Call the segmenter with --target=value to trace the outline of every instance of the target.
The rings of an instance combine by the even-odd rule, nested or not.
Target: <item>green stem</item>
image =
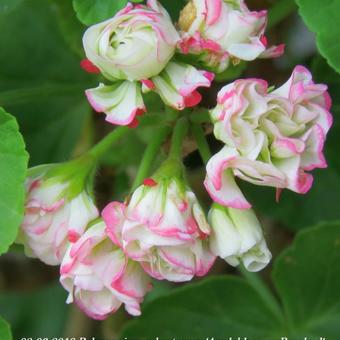
[[[275,2],[275,4],[269,9],[268,16],[268,24],[267,28],[269,29],[279,23],[297,9],[297,6],[295,0],[279,0]]]
[[[167,125],[160,128],[149,143],[145,151],[140,165],[136,176],[132,186],[132,190],[135,190],[143,181],[149,174],[151,166],[162,144],[171,131],[171,127]]]
[[[284,317],[282,311],[282,310],[279,305],[278,302],[268,287],[262,280],[258,274],[247,271],[242,264],[238,267],[238,268],[241,273],[247,280],[250,285],[254,288],[276,317],[278,320],[283,322]]]
[[[85,155],[87,156],[88,155],[92,156],[95,160],[99,160],[110,148],[113,144],[123,137],[129,130],[129,128],[125,126],[121,126],[116,128],[88,151]]]
[[[184,139],[186,136],[188,132],[189,127],[189,123],[186,117],[182,117],[177,121],[172,137],[171,142],[171,146],[169,154],[169,158],[180,159],[181,159],[183,143]]]
[[[191,125],[191,130],[195,138],[198,148],[199,152],[204,163],[207,163],[211,157],[211,151],[204,132],[201,125],[195,124]]]
[[[209,114],[210,113],[206,110],[202,111],[194,111],[190,116],[190,121],[197,124],[208,123],[210,123],[211,122]]]

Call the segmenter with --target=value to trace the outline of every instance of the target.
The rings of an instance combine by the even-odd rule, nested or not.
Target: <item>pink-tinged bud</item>
[[[100,69],[94,65],[91,61],[87,59],[83,59],[82,61],[81,59],[80,65],[86,72],[91,73],[98,74],[100,73]]]
[[[26,183],[27,193],[24,219],[19,234],[17,242],[24,244],[27,255],[38,258],[47,264],[52,265],[58,265],[60,264],[69,244],[78,240],[85,230],[89,222],[98,217],[98,211],[90,195],[84,187],[79,189],[77,183],[74,189],[72,181],[64,181],[48,177],[46,174],[51,167],[45,166],[29,169],[34,172],[36,168],[38,172],[28,178]]]
[[[191,280],[195,276],[202,276],[207,274],[215,259],[208,248],[208,242],[207,237],[210,233],[210,229],[203,212],[194,194],[176,179],[157,180],[157,186],[140,186],[133,194],[127,207],[116,202],[112,203],[105,208],[102,215],[114,240],[120,240],[121,246],[126,254],[135,261],[138,261],[147,273],[158,280],[166,280],[179,282]]]
[[[112,124],[119,125],[127,125],[131,127],[136,127],[137,122],[136,117],[146,111],[142,97],[140,85],[135,82],[125,81],[123,82],[118,82],[110,86],[107,86],[102,83],[96,88],[86,90],[85,93],[89,102],[95,111],[100,112],[104,112],[106,115],[106,121]]]
[[[179,26],[181,30],[181,40],[179,44],[180,51],[185,54],[193,54],[197,56],[201,63],[219,73],[224,71],[229,65],[230,60],[240,60],[249,61],[259,58],[266,58],[277,57],[283,54],[284,45],[271,47],[267,50],[267,40],[264,34],[267,23],[267,15],[266,11],[250,11],[243,0],[191,0],[182,11],[179,20]]]
[[[157,182],[151,178],[146,178],[145,180],[144,178],[143,184],[146,186],[153,187],[157,185]]]
[[[67,301],[69,303],[74,302],[89,316],[95,319],[102,320],[106,318],[117,310],[123,303],[128,313],[132,315],[140,315],[140,304],[143,300],[144,296],[151,287],[150,281],[138,263],[128,260],[121,249],[112,243],[106,232],[106,225],[102,222],[98,222],[87,230],[76,243],[70,245],[64,258],[60,268],[60,281],[63,286],[69,293]]]
[[[214,74],[206,71],[197,70],[196,68],[188,64],[177,62],[169,62],[165,69],[158,76],[151,78],[154,85],[154,91],[158,93],[164,102],[168,105],[178,110],[182,110],[188,107],[196,106],[201,100],[201,94],[196,90],[200,87],[210,87],[214,78]]]
[[[236,266],[242,263],[248,271],[256,272],[263,269],[270,261],[272,256],[266,245],[261,226],[256,216],[252,210],[242,210],[223,207],[214,203],[209,213],[209,220],[212,230],[209,242],[211,251],[217,256],[221,257],[232,266]]]
[[[177,32],[166,10],[156,1],[149,1],[146,6],[140,5],[134,6],[129,4],[112,18],[90,27],[85,33],[83,39],[83,44],[87,58],[96,66],[100,69],[104,76],[111,80],[128,80],[133,81],[138,80],[147,79],[160,73],[174,54],[179,37]]]
[[[223,205],[241,209],[250,207],[234,181],[234,176],[258,185],[271,186],[280,190],[286,188],[301,194],[308,192],[312,185],[313,179],[312,175],[306,172],[318,168],[323,168],[327,166],[323,153],[323,148],[327,133],[332,124],[332,116],[329,111],[331,102],[326,86],[321,84],[315,84],[309,71],[301,66],[297,66],[288,82],[274,91],[270,92],[265,81],[257,79],[240,79],[224,87],[218,94],[217,105],[210,113],[214,126],[215,137],[227,144],[222,150],[211,158],[207,165],[207,176],[205,182],[206,187],[212,198],[217,202]]]

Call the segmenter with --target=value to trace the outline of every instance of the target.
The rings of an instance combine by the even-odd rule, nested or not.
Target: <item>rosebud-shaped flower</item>
[[[323,147],[327,133],[332,123],[332,117],[329,112],[331,101],[325,85],[315,84],[309,71],[301,66],[297,66],[288,82],[273,92],[269,92],[267,84],[264,80],[250,79],[238,80],[224,87],[218,95],[216,108],[211,111],[211,117],[214,123],[214,133],[216,138],[227,144],[222,150],[211,158],[207,165],[206,188],[214,199],[221,204],[235,208],[250,208],[249,204],[245,199],[233,179],[233,174],[251,183],[279,188],[287,188],[298,193],[306,193],[311,188],[313,179],[312,175],[305,172],[317,168],[323,168],[327,166],[323,154]]]
[[[191,0],[182,11],[179,22],[180,29],[182,30],[182,39],[179,45],[181,51],[185,54],[191,53],[198,55],[201,62],[212,68],[218,72],[221,72],[227,68],[231,59],[235,65],[241,60],[250,61],[259,58],[277,57],[283,54],[284,49],[284,45],[281,45],[267,49],[267,41],[264,35],[267,22],[267,15],[266,11],[255,12],[249,10],[243,0]]]
[[[90,27],[85,33],[83,40],[84,47],[87,58],[95,65],[99,68],[105,77],[112,80],[128,80],[132,81],[146,79],[156,75],[164,68],[174,54],[177,42],[179,38],[178,34],[172,23],[168,14],[162,6],[155,0],[149,0],[147,6],[129,4],[112,18]]]
[[[164,177],[159,173],[151,179],[147,179],[133,194],[127,206],[120,205],[115,202],[108,205],[103,212],[103,217],[114,240],[122,247],[127,255],[134,260],[139,262],[147,273],[157,279],[181,282],[191,280],[195,275],[202,276],[208,272],[215,259],[208,248],[207,238],[210,232],[210,228],[203,212],[193,192],[189,190],[183,181],[178,177]]]
[[[221,257],[232,266],[236,266],[242,263],[248,271],[256,272],[263,269],[271,260],[271,254],[267,247],[263,234],[261,226],[253,211],[251,210],[242,210],[224,207],[214,203],[209,213],[209,220],[212,230],[209,240],[210,248],[215,255]]]
[[[106,234],[106,225],[102,222],[98,222],[89,228],[78,241],[70,246],[63,260],[60,270],[61,275],[60,281],[63,286],[69,293],[67,303],[75,302],[86,314],[95,319],[103,320],[110,314],[118,310],[123,302],[125,305],[125,309],[132,315],[140,315],[140,304],[143,300],[144,296],[151,286],[147,276],[139,265],[127,259],[122,250],[114,244]]]
[[[155,0],[149,0],[146,6],[129,4],[111,19],[93,26],[86,31],[83,39],[85,51],[88,59],[82,66],[91,71],[96,67],[109,80],[115,82],[113,85],[107,86],[102,83],[96,88],[86,90],[86,95],[92,107],[98,112],[104,112],[107,116],[106,120],[112,124],[123,125],[135,125],[136,116],[146,111],[142,96],[141,87],[144,93],[153,90],[159,94],[165,103],[179,110],[197,105],[201,99],[200,94],[195,90],[199,87],[209,87],[214,75],[208,72],[198,70],[191,65],[170,61],[174,54],[179,40],[179,36],[166,10]]]
[[[27,194],[25,206],[25,214],[17,242],[24,244],[27,255],[38,258],[42,261],[50,265],[56,265],[60,264],[70,242],[75,242],[84,232],[89,222],[98,217],[98,211],[91,197],[81,170],[77,171],[77,166],[71,171],[76,171],[76,177],[70,175],[70,169],[67,163],[65,165],[57,166],[40,166],[29,170],[29,177],[26,182]]]

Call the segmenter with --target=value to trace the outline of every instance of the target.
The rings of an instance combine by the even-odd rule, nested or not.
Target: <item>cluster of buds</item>
[[[261,11],[258,12],[249,10],[243,0],[191,0],[182,11],[179,21],[179,26],[181,30],[181,40],[179,44],[180,51],[184,54],[194,54],[202,64],[215,72],[222,72],[228,68],[230,64],[235,65],[242,61],[251,61],[257,58],[273,58],[281,56],[284,51],[284,45],[274,46],[267,50],[267,40],[265,34],[264,36],[267,23],[267,11]]]
[[[165,104],[179,110],[199,104],[201,98],[196,89],[200,87],[209,87],[214,76],[211,72],[198,70],[191,65],[178,62],[173,59],[180,37],[173,24],[168,13],[156,0],[148,0],[146,5],[135,5],[129,4],[111,19],[93,26],[86,31],[83,40],[84,47],[87,58],[112,85],[100,84],[97,88],[86,90],[87,98],[94,109],[98,112],[104,112],[109,123],[120,125],[136,125],[136,116],[146,111],[143,100],[142,92],[154,91],[159,94]]]
[[[323,151],[324,140],[333,120],[330,111],[331,101],[325,85],[315,84],[309,71],[298,65],[286,84],[273,91],[263,79],[240,79],[222,88],[217,97],[217,106],[210,111],[215,137],[226,145],[208,161],[205,187],[214,201],[207,217],[196,196],[188,184],[178,147],[184,141],[175,139],[186,134],[176,126],[169,156],[152,177],[146,179],[122,202],[110,202],[100,214],[95,205],[92,191],[95,163],[93,150],[76,160],[64,164],[39,166],[28,171],[26,209],[18,240],[24,244],[27,255],[38,258],[49,265],[60,265],[60,282],[69,293],[68,302],[74,302],[92,318],[104,319],[124,304],[128,313],[138,316],[141,312],[140,305],[145,295],[152,288],[151,279],[183,282],[206,275],[218,256],[234,267],[242,264],[248,271],[259,271],[269,263],[271,258],[260,223],[235,181],[235,176],[258,185],[275,187],[280,192],[284,187],[299,193],[306,193],[312,185],[312,175],[306,171],[326,167]],[[146,111],[142,94],[154,90],[166,104],[178,110],[197,105],[202,100],[197,88],[210,86],[216,73],[226,70],[229,65],[262,57],[277,57],[283,53],[283,46],[268,48],[264,33],[266,26],[266,11],[251,12],[242,0],[190,0],[182,11],[177,31],[165,9],[155,0],[148,0],[146,5],[128,5],[112,18],[89,28],[85,33],[83,41],[87,59],[82,64],[88,71],[101,73],[110,84],[100,84],[97,88],[86,90],[86,96],[96,111],[105,113],[107,121],[114,124],[136,126],[138,122],[136,117]],[[197,69],[193,64],[182,62],[187,59],[182,54],[188,55],[205,69]]]
[[[266,49],[266,40],[264,33],[266,26],[266,11],[250,12],[242,0],[219,0],[215,1],[191,0],[183,10],[179,22],[180,31],[177,31],[168,13],[157,0],[148,0],[146,5],[136,4],[129,4],[112,18],[89,28],[85,33],[83,43],[87,59],[84,65],[87,70],[101,73],[112,84],[106,85],[102,83],[96,88],[87,90],[86,95],[95,112],[105,112],[107,122],[118,125],[128,125],[134,127],[138,124],[137,116],[146,112],[142,93],[153,91],[159,95],[165,104],[179,110],[198,105],[202,97],[196,88],[210,86],[215,74],[208,71],[223,72],[229,65],[229,59],[235,64],[242,60],[253,60],[258,57],[277,57],[283,53],[283,45]],[[200,70],[188,63],[179,62],[175,55],[192,55],[206,69]]]

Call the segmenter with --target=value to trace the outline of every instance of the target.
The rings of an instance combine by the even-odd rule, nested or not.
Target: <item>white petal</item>
[[[86,95],[92,107],[98,112],[103,112],[107,115],[106,120],[112,124],[123,125],[129,125],[134,120],[136,115],[145,112],[145,108],[142,97],[140,86],[135,82],[126,81],[121,83],[117,83],[111,86],[107,86],[101,83],[97,88],[86,90]]]

